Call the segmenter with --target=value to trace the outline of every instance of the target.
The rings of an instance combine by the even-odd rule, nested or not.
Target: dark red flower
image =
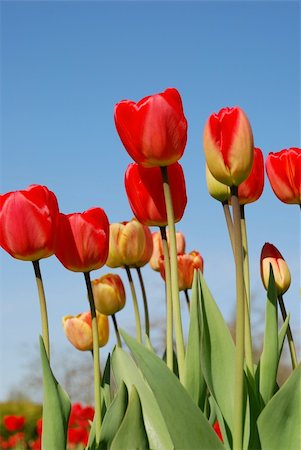
[[[10,415],[6,415],[5,417],[4,415],[3,423],[5,427],[7,430],[8,431],[12,432],[20,430],[24,427],[25,423],[25,417],[23,416]]]
[[[88,441],[88,432],[85,428],[81,427],[78,427],[74,428],[69,428],[68,431],[68,443],[73,444],[81,444],[79,443],[86,445]]]

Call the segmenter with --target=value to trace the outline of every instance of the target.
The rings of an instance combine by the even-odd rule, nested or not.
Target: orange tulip
[[[110,315],[114,314],[119,311],[125,306],[126,296],[124,286],[122,281],[119,275],[110,273],[92,281],[92,286],[95,305],[96,309],[101,313],[106,315]]]
[[[181,291],[192,288],[194,272],[195,269],[199,269],[203,273],[204,266],[204,262],[202,257],[199,252],[193,251],[188,254],[183,254],[177,255],[178,265],[178,274],[179,290]],[[162,255],[159,260],[160,270],[160,274],[165,281],[165,271],[164,258]]]
[[[163,257],[163,249],[161,233],[158,231],[159,232],[154,232],[152,233],[153,245],[153,251],[152,256],[149,262],[152,269],[156,271],[160,271],[160,267],[159,260],[162,255]],[[179,232],[176,233],[176,238],[177,254],[183,254],[185,251],[186,242],[185,241],[185,237],[183,233]],[[167,238],[168,248],[169,246],[169,234],[167,229],[166,236],[167,234]]]

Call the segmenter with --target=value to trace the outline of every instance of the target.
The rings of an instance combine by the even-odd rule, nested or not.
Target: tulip
[[[92,270],[98,269],[104,265],[108,256],[109,238],[109,224],[108,219],[104,211],[100,208],[92,208],[82,213],[74,213],[66,215],[61,213],[59,219],[57,246],[55,254],[62,264],[68,269],[75,272],[89,272]]]
[[[15,258],[26,261],[34,261],[51,256],[55,251],[57,226],[59,213],[58,202],[53,192],[49,191],[47,187],[38,185],[31,185],[25,190],[10,192],[0,196],[0,244],[2,248]]]
[[[154,232],[152,233],[153,245],[153,251],[152,256],[149,262],[152,269],[156,271],[160,271],[160,267],[159,260],[162,255],[163,257],[163,247],[161,234],[158,230],[158,232]],[[184,233],[178,232],[176,234],[176,238],[177,254],[183,254],[185,251],[185,245],[186,245]],[[169,245],[169,234],[167,230],[167,233],[166,231],[168,247]]]
[[[206,179],[208,191],[211,196],[215,199],[223,203],[224,202],[228,202],[231,196],[230,187],[225,184],[220,182],[213,176],[208,168],[207,163],[206,166]]]
[[[195,269],[199,269],[203,273],[204,266],[204,262],[202,257],[199,252],[193,251],[188,254],[183,254],[177,255],[178,265],[178,270],[179,290],[181,291],[189,289],[192,287],[194,272]],[[164,258],[162,255],[159,260],[160,270],[160,274],[165,281],[165,271]]]
[[[126,296],[124,286],[122,281],[119,275],[110,273],[92,281],[92,287],[96,309],[101,313],[107,315],[112,315],[121,310],[125,306]]]
[[[69,315],[63,317],[62,322],[64,331],[66,336],[73,346],[79,350],[84,351],[93,349],[92,326],[92,320],[90,311],[73,316]],[[108,316],[96,312],[97,322],[98,335],[99,343],[99,347],[105,346],[108,341],[109,335],[109,325]]]
[[[262,151],[258,148],[254,148],[254,157],[252,169],[247,179],[241,183],[238,187],[238,196],[240,205],[248,204],[254,202],[259,199],[263,191],[264,185],[264,160]]]
[[[170,88],[161,93],[149,96],[144,98],[137,103],[129,100],[124,100],[118,103],[115,107],[114,118],[117,131],[122,142],[127,151],[134,161],[146,167],[166,166],[172,164],[177,161],[182,157],[186,144],[187,138],[187,122],[183,112],[183,108],[181,98],[179,93],[175,88]]]
[[[136,218],[145,225],[152,226],[167,226],[167,215],[161,173],[160,168],[144,168],[135,163],[129,165],[125,174],[125,185],[126,191],[131,208]],[[167,167],[173,205],[175,222],[180,221],[184,213],[187,202],[185,180],[183,170],[179,162]]]
[[[285,293],[288,289],[290,285],[291,281],[291,277],[289,269],[287,264],[282,255],[274,245],[269,243],[265,243],[262,249],[260,261],[261,261],[261,276],[265,289],[268,289],[270,270],[270,263],[272,267],[277,291],[278,295]]]
[[[203,142],[206,161],[208,168],[214,177],[219,181],[229,186],[237,186],[248,177],[251,171],[253,160],[253,137],[251,127],[247,117],[243,111],[238,107],[230,108],[222,108],[218,113],[212,114],[207,121],[204,130]]]
[[[288,148],[275,153],[271,152],[267,157],[266,162],[266,170],[272,189],[280,201],[289,204],[301,204],[301,148]]]
[[[10,415],[6,415],[3,419],[3,424],[7,431],[12,432],[14,432],[23,429],[23,428],[25,424],[25,417],[23,416]]]
[[[121,267],[128,267],[133,268],[143,267],[149,260],[152,254],[153,248],[152,238],[150,229],[134,218],[131,221],[118,223],[114,223],[110,225],[110,230],[109,253],[106,265],[112,268]]]

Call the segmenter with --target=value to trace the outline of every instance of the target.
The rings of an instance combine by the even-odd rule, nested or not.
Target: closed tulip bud
[[[131,221],[118,223],[114,223],[110,225],[110,234],[109,253],[106,265],[112,268],[128,266],[136,268],[144,266],[149,260],[152,254],[153,248],[152,238],[150,229],[134,218]]]
[[[69,315],[63,317],[62,322],[64,331],[66,336],[73,346],[79,350],[84,351],[93,349],[92,326],[92,320],[90,311],[73,316]],[[108,341],[109,337],[109,324],[108,317],[97,312],[96,312],[98,331],[99,347],[105,346]]]
[[[124,286],[122,281],[119,275],[110,273],[92,281],[92,287],[95,305],[96,308],[101,314],[110,315],[114,314],[122,309],[125,305],[126,297]]]
[[[147,168],[134,164],[130,164],[127,169],[125,175],[125,185],[126,191],[131,208],[136,218],[145,225],[152,226],[167,226],[167,215],[164,196],[162,175],[159,167],[151,168]],[[179,163],[171,164],[167,169],[173,206],[175,222],[180,221],[184,213],[187,202],[185,179],[182,167]]]
[[[47,187],[38,185],[31,185],[25,190],[10,192],[0,196],[0,244],[2,248],[15,258],[26,261],[34,261],[51,256],[55,252],[56,238],[59,210],[57,200],[53,192],[49,191]]]
[[[87,272],[98,269],[104,265],[107,259],[109,244],[109,223],[105,212],[100,208],[92,208],[82,213],[75,213],[67,215],[60,214],[58,230],[57,246],[55,254],[62,264],[69,270],[77,272]]]
[[[280,201],[289,204],[301,204],[301,148],[288,148],[275,153],[271,152],[267,157],[266,162],[266,171],[273,191]]]
[[[208,168],[207,163],[206,165],[206,179],[208,191],[211,196],[215,199],[221,202],[227,202],[230,198],[231,196],[230,187],[220,182],[213,176]]]
[[[244,112],[238,107],[228,108],[221,109],[218,113],[211,114],[205,126],[203,141],[205,156],[208,167],[214,178],[228,186],[237,186],[247,178],[251,171],[253,160],[253,137],[251,127],[248,119]]]
[[[144,98],[137,103],[129,100],[124,100],[118,103],[115,107],[114,118],[117,131],[122,142],[125,148],[134,161],[146,167],[167,166],[179,160],[182,156],[186,145],[187,137],[187,123],[183,111],[182,101],[179,93],[175,88],[170,88],[161,93],[149,96]]]
[[[154,232],[152,233],[153,245],[153,251],[152,256],[149,262],[152,269],[156,271],[160,271],[160,267],[159,260],[162,255],[163,257],[163,247],[161,234],[158,230],[158,232]],[[186,241],[185,243],[185,238],[184,234],[180,232],[176,232],[176,240],[177,254],[183,254],[185,251]],[[168,247],[169,249],[169,236],[168,229],[166,233],[167,237],[167,241]]]
[[[262,249],[260,261],[261,261],[261,276],[265,289],[269,288],[268,287],[270,271],[270,265],[272,265],[273,272],[275,280],[276,287],[278,295],[285,293],[288,289],[290,285],[291,281],[291,277],[290,272],[288,266],[286,262],[281,254],[275,246],[269,243],[265,243]]]
[[[264,160],[262,152],[259,148],[254,148],[254,157],[253,164],[251,172],[246,180],[241,183],[238,187],[238,196],[240,205],[248,204],[254,202],[259,199],[263,191],[264,185]]]
[[[199,269],[203,273],[204,266],[204,262],[202,257],[199,252],[193,251],[188,254],[177,255],[178,267],[178,276],[179,290],[181,291],[192,288],[194,272],[195,269]],[[165,273],[164,258],[162,255],[159,260],[160,270],[160,274],[165,281]]]

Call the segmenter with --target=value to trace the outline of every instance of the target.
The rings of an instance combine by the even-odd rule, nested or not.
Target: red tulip
[[[150,168],[146,168],[134,163],[129,165],[125,174],[125,186],[129,202],[132,210],[139,222],[149,226],[167,226],[167,215],[164,196],[163,185],[161,171],[159,167]],[[167,167],[170,187],[174,211],[175,222],[181,221],[187,202],[185,180],[183,170],[179,162]]]
[[[55,251],[57,225],[58,221],[59,211],[57,200],[53,192],[49,191],[47,187],[38,185],[31,185],[25,190],[10,192],[0,196],[0,244],[2,248],[15,258],[27,261],[34,261],[51,256]]]
[[[291,277],[288,265],[279,251],[274,245],[269,243],[265,243],[263,247],[261,252],[260,263],[260,269],[262,281],[264,285],[265,289],[268,289],[270,270],[270,265],[272,265],[276,288],[278,294],[282,294],[286,292],[290,286],[291,282]]]
[[[131,157],[138,163],[146,167],[167,166],[179,160],[183,154],[187,139],[187,122],[184,116],[182,102],[179,92],[175,88],[170,88],[161,93],[145,97],[137,103],[129,100],[124,100],[118,103],[115,108],[114,118],[117,131],[124,146]]]
[[[203,273],[204,266],[204,262],[202,257],[198,251],[193,251],[188,254],[177,254],[178,270],[178,276],[179,290],[182,291],[187,289],[191,289],[193,281],[194,274],[194,270],[197,269],[201,270]],[[164,256],[163,255],[159,258],[160,274],[165,281],[165,271]]]
[[[24,427],[25,423],[25,418],[24,416],[8,415],[3,417],[3,423],[7,431],[12,432],[20,430]]]
[[[259,199],[263,191],[264,183],[264,160],[262,152],[259,148],[254,148],[254,157],[252,169],[250,174],[246,180],[241,183],[238,187],[238,192],[239,202],[241,205],[248,204],[254,202]]]
[[[275,153],[271,152],[267,157],[266,162],[266,170],[272,188],[278,199],[287,204],[301,204],[301,148],[288,148]]]
[[[218,113],[211,114],[205,126],[203,141],[206,161],[208,168],[212,175],[220,182],[230,186],[237,186],[247,178],[251,171],[253,160],[253,137],[251,127],[247,117],[243,111],[238,107],[230,108],[222,108]]]
[[[108,219],[104,211],[100,208],[92,208],[82,213],[75,213],[67,215],[60,214],[59,220],[56,255],[59,260],[67,269],[77,272],[88,272],[92,270],[98,269],[104,265],[107,259],[109,246],[109,224]]]

